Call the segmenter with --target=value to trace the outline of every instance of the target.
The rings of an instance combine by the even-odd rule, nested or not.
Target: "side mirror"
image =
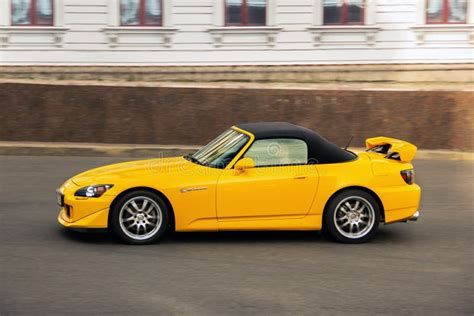
[[[234,167],[237,172],[237,173],[241,173],[245,172],[246,169],[254,168],[255,167],[255,163],[253,159],[248,157],[240,159],[237,163],[236,163]]]

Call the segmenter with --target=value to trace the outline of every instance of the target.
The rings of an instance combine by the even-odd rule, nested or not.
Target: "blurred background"
[[[362,146],[365,138],[382,135],[405,139],[424,149],[472,151],[473,118],[474,4],[469,0],[154,0],[0,0],[0,98],[2,106],[0,132],[0,141],[14,141],[192,145],[201,145],[232,124],[253,121],[287,121],[311,128],[342,147],[353,134],[355,146]]]

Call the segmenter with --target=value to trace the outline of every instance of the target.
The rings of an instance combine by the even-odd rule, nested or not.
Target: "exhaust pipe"
[[[420,215],[420,213],[421,212],[417,211],[407,220],[412,221],[417,221]]]

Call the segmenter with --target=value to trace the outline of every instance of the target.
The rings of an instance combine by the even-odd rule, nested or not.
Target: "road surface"
[[[175,234],[159,244],[147,246],[129,246],[115,243],[106,233],[89,234],[66,231],[56,223],[58,208],[55,203],[55,189],[68,177],[92,167],[125,160],[118,158],[50,157],[26,157],[0,156],[0,199],[1,245],[0,315],[30,314],[34,315],[117,314],[189,314],[198,315],[247,314],[448,314],[474,314],[473,227],[473,162],[416,160],[417,182],[423,187],[422,216],[419,222],[382,226],[374,242],[361,245],[345,245],[328,241],[315,232],[219,233],[197,233]]]

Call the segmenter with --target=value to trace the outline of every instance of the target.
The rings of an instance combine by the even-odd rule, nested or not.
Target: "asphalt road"
[[[22,157],[0,156],[0,198],[1,246],[0,315],[31,314],[39,315],[68,314],[237,314],[468,314],[474,314],[473,205],[473,163],[458,161],[416,161],[417,181],[423,187],[422,216],[419,222],[382,226],[374,242],[361,245],[344,245],[328,241],[315,232],[235,233],[199,233],[175,234],[159,244],[147,246],[130,246],[117,244],[106,234],[89,234],[64,231],[56,222],[58,208],[55,203],[55,189],[67,178],[80,171],[100,165],[124,160],[115,158],[50,157]]]

